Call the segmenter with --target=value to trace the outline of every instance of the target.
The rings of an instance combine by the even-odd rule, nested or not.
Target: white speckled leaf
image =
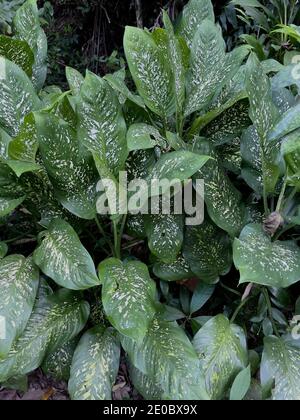
[[[0,56],[0,124],[5,131],[11,136],[16,136],[23,122],[25,116],[32,111],[40,108],[40,102],[35,92],[32,84],[25,72],[22,69],[12,62]]]
[[[300,186],[300,129],[298,129],[284,137],[281,143],[281,153],[284,158],[288,168],[288,177],[287,181],[289,185],[296,186]],[[273,142],[270,143],[273,144]]]
[[[274,192],[281,170],[281,169],[278,163],[278,159],[280,150],[280,144],[277,142],[265,142],[261,145],[259,136],[255,126],[251,126],[246,130],[245,130],[241,138],[241,152],[243,161],[242,168],[242,176],[251,188],[257,193],[262,194],[263,190],[263,169],[264,167],[266,191],[270,193]]]
[[[262,358],[260,374],[262,383],[263,386],[268,385],[271,381],[275,381],[274,387],[272,393],[272,399],[281,401],[300,400],[300,370],[299,366],[300,356],[300,348],[291,340],[286,340],[282,338],[278,338],[274,336],[264,338],[264,350]]]
[[[185,259],[190,266],[193,273],[202,280],[208,283],[214,283],[218,281],[220,275],[224,275],[228,273],[231,267],[232,261],[232,255],[230,239],[226,233],[222,231],[209,221],[205,220],[203,224],[198,226],[188,226],[186,230],[183,248],[183,255]]]
[[[203,378],[198,357],[191,343],[186,335],[176,322],[163,321],[158,318],[154,318],[146,336],[141,344],[133,340],[125,337],[121,337],[122,346],[128,354],[130,360],[133,365],[143,373],[148,376],[150,380],[162,388],[167,399],[184,400],[200,400],[208,398],[203,383]]]
[[[24,121],[17,136],[9,143],[8,150],[9,158],[11,159],[8,164],[15,172],[17,176],[21,176],[25,172],[39,169],[39,165],[37,165],[35,161],[38,148],[37,136],[36,134],[35,121],[33,112],[25,117]]]
[[[280,139],[293,131],[300,128],[300,104],[294,106],[285,112],[280,118],[269,134],[268,139],[270,141],[276,140]]]
[[[110,258],[99,264],[99,276],[103,285],[102,290],[102,301],[105,312],[112,325],[121,333],[136,340],[141,341],[144,337],[156,311],[155,305],[156,291],[156,285],[149,275],[148,269],[146,265],[138,261],[123,262],[114,258]]]
[[[41,113],[35,113],[38,140],[40,147],[40,152],[46,169],[58,199],[65,208],[77,216],[86,219],[94,219],[96,212],[96,185],[98,180],[92,156],[85,151],[80,144],[75,130],[64,121],[51,114]]]
[[[65,344],[59,348],[54,352],[48,355],[44,361],[41,367],[44,373],[59,381],[63,380],[64,381],[68,381],[70,377],[70,371],[73,355],[78,343],[78,338],[76,337]]]
[[[194,337],[194,345],[200,359],[200,363],[205,375],[207,392],[213,400],[223,399],[231,386],[237,374],[247,366],[248,362],[248,356],[246,338],[243,329],[235,324],[231,324],[227,318],[223,315],[218,315],[206,323]]]
[[[119,99],[121,103],[125,103],[127,99],[132,102],[138,106],[142,108],[145,108],[145,104],[142,98],[138,95],[133,94],[128,88],[125,82],[126,75],[126,71],[125,68],[124,68],[112,74],[108,74],[104,76],[104,78],[110,85],[119,95]]]
[[[217,154],[209,142],[203,141],[198,146],[197,153],[209,155],[213,158],[194,176],[197,179],[203,179],[205,186],[205,193],[204,197],[208,213],[210,217],[216,225],[227,232],[232,236],[238,236],[245,223],[245,207],[242,201],[242,197],[240,193],[231,182],[222,166]]]
[[[127,133],[127,144],[129,151],[132,151],[144,149],[149,149],[153,148],[157,145],[163,147],[161,148],[166,148],[167,144],[165,139],[161,136],[159,131],[153,126],[146,124],[142,123],[138,123],[130,126]]]
[[[42,288],[40,291],[34,307],[31,316],[23,333],[14,344],[11,350],[5,359],[0,360],[0,382],[3,382],[12,377],[26,374],[34,370],[39,367],[46,356],[52,353],[79,334],[86,324],[89,314],[89,306],[87,302],[79,300],[72,292],[62,289],[51,295]]]
[[[239,239],[235,239],[233,248],[234,250],[234,263],[236,267],[240,272],[240,283],[246,283],[250,282],[267,286],[281,288],[285,288],[290,286],[300,280],[300,249],[294,241],[279,241],[271,242],[271,238],[264,233],[262,227],[256,224],[250,224],[244,228]]]
[[[68,289],[77,290],[84,290],[96,286],[100,284],[92,258],[80,242],[79,238],[73,228],[66,222],[56,218],[50,225],[41,244],[34,252],[34,261],[46,275],[54,280],[57,284]]]
[[[80,93],[81,87],[84,81],[84,77],[82,76],[80,72],[73,68],[67,66],[66,69],[66,76],[69,86],[70,89],[74,95],[79,95]]]
[[[112,388],[115,382],[119,370],[120,356],[120,346],[116,337],[116,333],[112,328],[105,329],[105,327],[97,326],[85,333],[81,339],[75,351],[71,368],[71,373],[68,387],[72,400],[112,400]]]
[[[39,273],[31,258],[27,259],[19,255],[12,255],[0,260],[0,317],[5,317],[6,333],[6,338],[0,340],[0,359],[5,357],[10,350],[13,343],[22,333],[25,328],[32,311],[38,288],[39,282]]]
[[[184,64],[188,63],[190,53],[186,44],[183,44],[185,41],[176,37],[174,33],[173,25],[166,11],[163,11],[163,17],[164,25],[166,29],[168,42],[168,52],[169,62],[172,69],[174,79],[176,100],[177,116],[178,118],[181,114],[185,98],[185,87],[187,66]]]
[[[126,126],[121,107],[117,96],[107,81],[88,71],[86,77],[81,87],[80,100],[77,107],[78,119],[78,139],[92,152],[97,154],[102,161],[106,160],[111,171],[116,175],[124,168],[125,163],[127,156],[126,131]]]
[[[268,133],[272,128],[279,117],[279,112],[273,101],[270,79],[266,76],[263,68],[255,55],[251,53],[246,68],[246,88],[250,103],[250,117],[257,130],[262,145],[265,143]]]
[[[160,158],[155,165],[148,179],[148,180],[155,179],[161,180],[162,179],[166,179],[170,181],[177,179],[181,181],[187,180],[205,165],[210,158],[209,156],[202,155],[188,151],[184,150],[180,150],[164,154]]]
[[[32,76],[32,68],[34,61],[34,56],[32,51],[26,41],[17,40],[10,37],[5,36],[1,35],[0,38],[0,55],[13,62],[23,69],[26,74],[30,77]]]
[[[183,280],[188,279],[194,276],[194,275],[189,266],[189,265],[181,254],[173,263],[156,262],[153,268],[153,271],[156,277],[165,281],[179,281]]]
[[[21,204],[25,200],[25,196],[24,196],[20,198],[15,198],[7,196],[8,197],[0,197],[0,217],[3,217],[9,214]]]
[[[140,29],[131,27],[127,27],[125,31],[124,42],[124,47],[127,60],[131,74],[135,82],[138,91],[140,95],[149,109],[161,117],[167,117],[172,115],[175,111],[175,88],[172,70],[168,63],[165,52],[165,45],[159,45],[161,38]]]
[[[185,115],[187,116],[201,109],[206,106],[216,93],[220,91],[225,84],[238,70],[247,53],[244,48],[238,48],[230,53],[226,54],[225,49],[225,42],[222,36],[221,30],[212,21],[205,20],[198,29],[194,39],[191,51],[190,66],[190,70],[188,74],[187,97],[185,105]]]
[[[181,20],[179,24],[177,29],[177,33],[184,37],[189,46],[192,47],[192,43],[195,35],[199,27],[204,20],[207,19],[213,22],[215,21],[214,11],[213,6],[210,0],[190,0],[184,8]]]
[[[34,85],[38,91],[43,87],[47,74],[47,38],[40,24],[39,12],[37,6],[37,0],[26,0],[25,2],[17,11],[13,22],[16,35],[16,37],[27,42],[34,54],[35,60],[34,59],[32,80]]]
[[[11,138],[0,126],[0,162],[2,163],[6,163],[8,159],[8,151],[9,143],[11,142]]]
[[[148,241],[148,245],[151,252],[163,262],[167,263],[171,263],[175,261],[181,249],[183,241],[184,220],[182,215],[176,215],[172,214],[168,215],[162,214],[145,215],[145,224]]]
[[[6,243],[4,242],[0,242],[0,259],[4,258],[6,255],[8,251],[8,247]]]
[[[163,390],[151,380],[148,376],[144,374],[138,369],[129,362],[129,371],[130,379],[133,384],[135,389],[142,395],[145,400],[160,400],[164,399],[163,396]]]

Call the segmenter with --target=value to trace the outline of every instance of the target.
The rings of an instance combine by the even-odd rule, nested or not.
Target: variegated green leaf
[[[145,224],[148,241],[148,245],[152,253],[163,262],[167,263],[171,263],[175,261],[181,249],[183,241],[184,220],[182,215],[166,214],[153,214],[145,216]]]
[[[150,278],[147,266],[139,261],[133,261],[123,262],[114,258],[110,258],[99,264],[99,276],[103,285],[102,290],[102,301],[105,312],[112,325],[121,333],[136,340],[141,341],[144,337],[156,311],[155,303],[156,291],[156,286],[153,280]]]
[[[6,163],[9,157],[8,156],[8,151],[9,143],[11,142],[11,138],[0,126],[0,162],[5,163]]]
[[[140,95],[149,109],[158,115],[165,118],[172,115],[175,111],[175,90],[174,81],[171,68],[168,64],[168,60],[166,58],[165,45],[160,45],[161,38],[150,33],[137,28],[127,27],[125,31],[124,42],[124,47],[127,60],[131,74],[135,82],[138,91]]]
[[[207,19],[213,22],[215,21],[214,11],[213,6],[210,0],[190,0],[183,10],[181,20],[177,28],[177,33],[184,37],[189,47],[192,47],[192,43],[195,35],[199,27],[203,21]]]
[[[281,153],[284,158],[287,165],[288,171],[288,176],[287,181],[289,185],[296,186],[300,186],[300,129],[294,131],[288,135],[284,137],[281,143]]]
[[[201,367],[205,374],[206,388],[209,395],[213,400],[223,399],[230,388],[237,374],[247,366],[248,362],[248,355],[245,335],[243,329],[235,324],[231,324],[227,318],[223,315],[218,315],[206,323],[194,337],[194,345],[200,359]]]
[[[71,365],[74,353],[78,343],[78,339],[77,337],[65,344],[59,348],[54,352],[48,355],[44,361],[41,367],[44,373],[59,381],[61,380],[68,381],[70,377],[70,373]]]
[[[89,315],[89,306],[87,302],[81,301],[69,291],[61,290],[52,295],[45,291],[43,286],[34,307],[31,316],[23,333],[14,344],[6,358],[0,360],[0,383],[14,376],[23,375],[28,373],[39,367],[46,356],[54,352],[63,345],[78,335],[85,325]]]
[[[81,87],[80,96],[80,100],[77,107],[78,119],[78,139],[92,152],[98,155],[101,161],[105,161],[113,174],[118,175],[119,170],[123,170],[127,156],[126,133],[126,126],[121,107],[116,94],[106,81],[88,71],[86,77]]]
[[[116,332],[110,328],[106,329],[102,326],[97,326],[85,333],[81,339],[75,351],[71,368],[71,373],[68,387],[72,400],[112,400],[112,388],[116,380],[119,368],[120,358],[120,348],[119,343],[116,337]]]
[[[74,95],[79,95],[80,93],[81,88],[84,81],[84,77],[82,76],[80,72],[73,68],[67,66],[66,69],[66,76],[69,86],[70,89]]]
[[[206,155],[210,155],[213,159],[207,162],[204,168],[197,172],[195,176],[196,179],[203,179],[205,184],[205,195],[204,197],[208,213],[210,217],[216,225],[227,232],[232,236],[238,235],[243,227],[245,222],[245,207],[243,203],[241,194],[231,182],[225,171],[222,167],[217,154],[212,146],[207,141],[202,141],[197,147],[197,152]]]
[[[145,104],[142,98],[138,95],[133,94],[128,88],[125,82],[126,74],[125,68],[124,68],[112,74],[107,74],[104,78],[110,85],[119,95],[119,99],[121,103],[125,103],[127,99],[132,102],[139,107],[144,108],[145,108]]]
[[[300,400],[300,391],[299,387],[300,381],[300,371],[299,366],[300,354],[300,350],[299,346],[295,340],[294,341],[282,338],[278,338],[274,336],[265,337],[264,344],[264,349],[262,358],[260,374],[262,385],[267,386],[275,382],[272,392],[272,399],[275,400],[285,401],[292,400]]]
[[[134,124],[128,129],[127,136],[127,144],[129,152],[144,149],[149,149],[153,148],[158,145],[163,148],[166,148],[167,144],[165,139],[161,135],[159,131],[153,126],[148,125],[143,123],[137,123],[139,124]]]
[[[139,343],[129,338],[121,337],[122,346],[128,354],[131,363],[144,374],[154,383],[161,387],[164,392],[166,398],[178,400],[185,399],[187,400],[194,399],[198,400],[207,399],[207,395],[204,387],[202,373],[197,355],[191,343],[186,335],[176,322],[168,322],[155,317],[143,341]]]
[[[132,382],[135,389],[142,395],[145,400],[160,400],[164,399],[163,397],[163,393],[162,389],[151,380],[148,376],[144,374],[138,369],[130,363],[129,366],[129,370],[130,378]]]
[[[300,129],[300,105],[298,104],[288,110],[282,115],[277,123],[273,128],[269,134],[268,139],[270,141],[278,140],[295,130]]]
[[[9,352],[13,343],[23,332],[31,314],[39,284],[39,275],[37,267],[35,267],[31,258],[27,259],[19,255],[12,255],[0,260],[0,318],[3,317],[5,321],[5,338],[0,340],[0,359],[5,357]]]
[[[33,74],[32,77],[33,83],[38,91],[43,87],[47,74],[47,38],[40,24],[39,14],[37,6],[37,0],[26,0],[25,2],[17,11],[13,22],[16,35],[17,38],[27,42],[34,54]]]
[[[19,206],[25,200],[25,196],[19,198],[15,198],[7,196],[8,197],[1,197],[0,195],[0,217],[3,217],[9,214]]]
[[[244,228],[239,239],[235,239],[233,248],[234,250],[234,263],[236,267],[240,272],[240,283],[246,283],[250,282],[267,286],[281,288],[285,288],[290,286],[300,280],[300,249],[294,241],[276,241],[272,242],[270,237],[265,234],[261,226],[256,224],[251,224]]]
[[[224,275],[228,273],[231,267],[232,261],[231,243],[227,234],[219,229],[213,224],[207,220],[202,225],[196,226],[187,226],[183,248],[183,255],[185,259],[190,266],[193,273],[202,280],[208,283],[214,283],[218,281],[220,275]]]
[[[273,101],[270,79],[265,74],[263,68],[254,54],[251,54],[246,67],[246,88],[250,103],[250,117],[258,133],[262,147],[267,139],[267,136],[270,131],[279,117],[279,112]]]
[[[241,152],[243,161],[242,166],[242,176],[250,187],[257,193],[262,194],[263,190],[263,172],[264,174],[264,180],[266,192],[270,193],[274,192],[281,172],[281,168],[279,164],[280,146],[279,142],[265,142],[262,145],[257,130],[254,126],[250,126],[243,134],[241,138]]]
[[[179,281],[188,279],[194,276],[194,274],[191,270],[189,265],[181,254],[174,262],[170,263],[164,263],[160,261],[155,263],[153,270],[155,276],[162,280],[167,281]]]
[[[47,276],[51,278],[59,285],[72,290],[84,290],[99,285],[99,281],[92,258],[82,244],[73,228],[66,222],[56,218],[49,226],[42,243],[34,252],[34,261]]]
[[[185,108],[185,115],[187,116],[202,109],[206,106],[216,93],[220,91],[228,79],[236,73],[248,52],[243,48],[238,48],[230,53],[226,54],[225,49],[225,42],[223,39],[221,31],[213,22],[206,20],[200,26],[194,38],[191,52],[190,65],[190,70],[188,74],[187,97]]]
[[[9,158],[8,165],[13,169],[17,176],[21,176],[25,172],[39,169],[39,165],[35,161],[38,148],[37,136],[36,132],[34,115],[31,113],[25,117],[24,121],[17,136],[9,143],[8,150]]]
[[[23,69],[26,74],[30,77],[32,76],[32,68],[34,61],[34,56],[32,51],[26,41],[17,40],[10,37],[5,36],[1,35],[0,38],[0,55],[13,62]]]
[[[8,251],[8,247],[6,243],[1,241],[0,244],[0,259],[4,258],[6,255]]]
[[[92,157],[82,147],[77,137],[76,131],[67,123],[53,115],[44,113],[36,113],[35,116],[37,131],[37,136],[40,147],[40,152],[46,169],[52,184],[54,187],[57,198],[64,207],[72,213],[79,217],[86,219],[94,219],[96,212],[96,186],[98,179]]]
[[[14,63],[0,56],[0,124],[10,136],[15,136],[17,135],[22,124],[25,116],[32,111],[40,108],[40,102],[34,90],[33,85],[24,71]]]

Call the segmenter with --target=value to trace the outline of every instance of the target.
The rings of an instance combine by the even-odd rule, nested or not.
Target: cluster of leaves
[[[110,399],[118,371],[121,354],[126,358],[134,387],[147,399],[299,399],[299,363],[300,351],[297,325],[289,325],[288,320],[299,313],[298,284],[300,279],[299,216],[299,176],[300,128],[297,77],[297,64],[285,67],[274,60],[259,61],[247,46],[238,47],[228,54],[210,0],[189,0],[176,26],[164,12],[164,29],[144,30],[127,26],[124,37],[124,47],[129,69],[137,91],[131,92],[125,82],[125,68],[103,79],[88,71],[85,78],[73,68],[67,68],[68,91],[43,86],[46,74],[47,41],[40,24],[36,0],[27,0],[15,16],[13,38],[0,36],[0,214],[2,226],[0,248],[0,318],[6,325],[6,336],[0,338],[0,383],[6,386],[40,366],[47,372],[69,381],[69,392],[73,399]],[[98,179],[109,178],[118,187],[118,173],[126,168],[132,178],[193,180],[205,179],[205,222],[198,226],[185,226],[185,215],[163,214],[121,216],[117,210],[107,217],[98,217],[96,209]],[[29,232],[19,228],[19,238],[11,236],[17,214],[33,227]],[[36,247],[23,248],[23,255],[13,252],[19,240],[38,242]],[[149,247],[149,252],[139,248],[140,241]]]
[[[253,48],[261,60],[273,57],[283,61],[286,52],[298,47],[299,39],[295,38],[295,27],[300,24],[300,6],[298,0],[262,0],[261,2],[257,0],[232,0],[231,4],[235,5],[240,21],[247,25],[252,27],[251,33],[244,34],[240,37]]]

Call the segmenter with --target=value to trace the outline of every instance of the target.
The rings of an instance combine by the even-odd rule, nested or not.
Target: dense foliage
[[[300,313],[299,182],[300,125],[298,96],[299,72],[296,56],[299,39],[293,35],[285,65],[278,61],[257,55],[255,46],[250,43],[231,48],[228,52],[210,0],[190,0],[177,21],[172,22],[167,12],[162,13],[164,28],[157,27],[150,31],[127,26],[124,36],[124,50],[128,66],[102,78],[88,70],[84,76],[72,67],[65,68],[69,89],[64,92],[57,86],[45,86],[47,71],[47,39],[41,26],[36,0],[28,0],[17,10],[13,23],[13,37],[0,36],[0,324],[0,384],[8,387],[38,367],[58,378],[68,381],[71,399],[111,399],[121,359],[126,361],[134,387],[145,399],[253,399],[300,400],[300,347],[298,322]],[[119,208],[111,209],[111,216],[97,215],[97,181],[109,178],[121,192],[118,174],[126,169],[130,178],[142,178],[149,184],[152,179],[205,180],[205,219],[201,225],[187,226],[185,214],[122,215]]]

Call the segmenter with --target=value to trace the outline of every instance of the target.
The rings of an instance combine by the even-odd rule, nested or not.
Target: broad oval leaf
[[[166,263],[171,263],[175,261],[182,247],[184,234],[184,220],[182,215],[166,214],[153,214],[145,216],[145,224],[148,241],[148,245],[152,253],[162,261]]]
[[[147,266],[139,261],[133,261],[123,262],[114,258],[110,258],[99,264],[99,276],[102,283],[102,301],[105,312],[112,325],[121,333],[138,341],[142,340],[146,334],[149,326],[156,312],[155,302],[156,294],[156,286],[153,280],[150,278]]]
[[[293,344],[292,340],[287,340],[283,338],[278,338],[274,336],[265,337],[264,344],[264,349],[262,358],[260,374],[263,387],[275,382],[274,388],[272,392],[272,400],[300,400],[300,391],[299,387],[300,381],[300,371],[299,366],[300,354],[300,350],[299,346]]]
[[[82,76],[80,72],[73,68],[67,66],[66,69],[66,76],[69,86],[69,87],[74,95],[79,95],[80,93],[81,87],[84,81],[84,77]]]
[[[213,224],[207,220],[202,225],[196,226],[187,226],[183,248],[183,256],[188,263],[193,273],[202,280],[208,283],[216,283],[218,280],[220,275],[224,275],[228,273],[231,267],[232,259],[231,243],[227,234],[219,229]]]
[[[17,135],[25,116],[32,111],[38,110],[41,106],[40,101],[35,92],[32,84],[25,72],[14,63],[0,56],[0,124],[9,135],[13,137]]]
[[[100,284],[92,258],[82,244],[73,228],[66,222],[56,218],[49,226],[42,243],[34,252],[34,261],[46,275],[54,280],[58,284],[63,287],[74,290],[84,290],[96,286]]]
[[[46,375],[49,375],[56,380],[61,381],[68,381],[70,377],[70,372],[73,355],[78,343],[78,339],[77,337],[65,344],[59,348],[54,352],[48,355],[44,361],[41,367],[43,371]]]
[[[300,129],[300,104],[298,104],[288,110],[281,116],[279,120],[268,135],[268,141],[272,141],[280,139],[295,130]]]
[[[155,317],[142,343],[138,343],[131,338],[121,337],[122,346],[128,354],[130,360],[133,365],[143,373],[148,376],[150,380],[162,388],[167,399],[188,400],[195,399],[197,400],[208,399],[202,380],[202,375],[197,355],[191,343],[186,335],[176,322],[168,322]]]
[[[130,363],[129,368],[130,379],[133,384],[135,389],[142,395],[145,400],[160,400],[164,399],[163,396],[163,392],[161,388],[157,385],[146,375]]]
[[[25,196],[24,196],[20,198],[6,197],[1,197],[0,195],[0,217],[3,217],[9,214],[21,204],[25,200]]]
[[[63,345],[78,335],[85,325],[89,315],[89,306],[87,302],[81,301],[72,293],[66,290],[60,290],[54,294],[45,293],[44,286],[40,291],[31,316],[23,333],[14,344],[9,353],[5,359],[0,360],[0,382],[3,382],[12,377],[26,374],[39,367],[46,356],[54,352]]]
[[[157,145],[163,147],[161,148],[166,148],[167,144],[165,139],[161,136],[159,132],[155,127],[142,123],[138,123],[133,125],[128,129],[127,136],[127,142],[128,150],[132,151],[144,149],[149,149],[153,148]]]
[[[230,323],[228,319],[223,315],[218,315],[206,323],[194,337],[194,346],[199,356],[202,369],[205,374],[206,384],[206,388],[209,395],[213,400],[223,399],[231,386],[233,381],[237,374],[247,366],[248,360],[247,348],[245,335],[243,329],[236,325]]]
[[[245,397],[251,385],[251,369],[250,364],[249,366],[240,372],[236,377],[230,391],[230,400],[237,401],[243,400]]]
[[[23,69],[26,74],[27,74],[29,78],[32,76],[32,68],[34,61],[34,54],[29,46],[26,41],[17,40],[10,37],[5,36],[1,35],[0,38],[0,55],[13,62]]]
[[[101,160],[105,161],[113,174],[118,175],[118,172],[124,168],[125,163],[127,156],[126,133],[126,126],[121,107],[116,94],[106,81],[88,71],[86,77],[81,87],[80,94],[80,100],[77,105],[78,123],[78,139],[92,152],[98,155]]]
[[[279,288],[285,288],[290,286],[300,280],[300,249],[294,241],[276,241],[272,242],[270,237],[265,234],[261,225],[255,224],[250,224],[243,229],[239,239],[235,239],[233,247],[234,253],[234,263],[236,267],[240,272],[240,283],[248,283],[250,282],[267,286]]]
[[[34,54],[35,59],[34,61],[32,78],[35,86],[38,91],[43,87],[47,74],[47,38],[40,24],[39,12],[37,6],[37,0],[26,0],[25,2],[17,11],[13,21],[16,34],[16,37],[27,42]]]
[[[82,337],[75,351],[71,368],[71,373],[68,388],[72,400],[112,400],[112,388],[116,380],[119,368],[120,358],[120,346],[115,333],[111,328],[105,329],[105,327],[97,326],[92,329],[87,331]]]
[[[3,317],[5,321],[5,338],[0,340],[0,359],[6,356],[9,352],[13,343],[23,332],[25,328],[32,311],[38,289],[39,281],[39,273],[31,258],[27,259],[20,255],[12,255],[0,260],[0,318]]]
[[[165,118],[172,115],[175,111],[175,90],[174,81],[171,68],[169,65],[163,50],[159,44],[159,40],[152,34],[137,28],[130,27],[126,27],[124,38],[124,47],[127,60],[131,74],[135,82],[138,91],[140,95],[144,100],[149,109],[158,115]]]
[[[57,198],[66,209],[77,216],[86,219],[94,219],[96,212],[96,186],[98,179],[92,157],[83,149],[78,140],[76,131],[67,123],[53,115],[44,113],[36,113],[35,117],[38,141],[40,146],[40,152],[46,169],[56,194]]]
[[[192,47],[192,43],[195,35],[199,27],[203,21],[207,19],[213,22],[215,21],[214,11],[212,3],[210,0],[190,0],[186,6],[184,7],[181,19],[177,28],[177,33],[184,37],[189,46]]]
[[[179,281],[188,279],[194,276],[193,272],[191,270],[189,265],[182,255],[179,255],[175,262],[169,263],[164,263],[160,261],[154,264],[153,271],[156,277],[165,281]]]
[[[233,237],[239,234],[245,223],[246,213],[241,194],[231,182],[224,169],[222,168],[221,163],[215,150],[211,147],[209,143],[205,141],[202,141],[197,147],[197,152],[203,154],[209,154],[212,158],[195,176],[195,178],[204,180],[205,186],[205,193],[204,197],[208,213],[210,217],[217,226],[229,233]]]

